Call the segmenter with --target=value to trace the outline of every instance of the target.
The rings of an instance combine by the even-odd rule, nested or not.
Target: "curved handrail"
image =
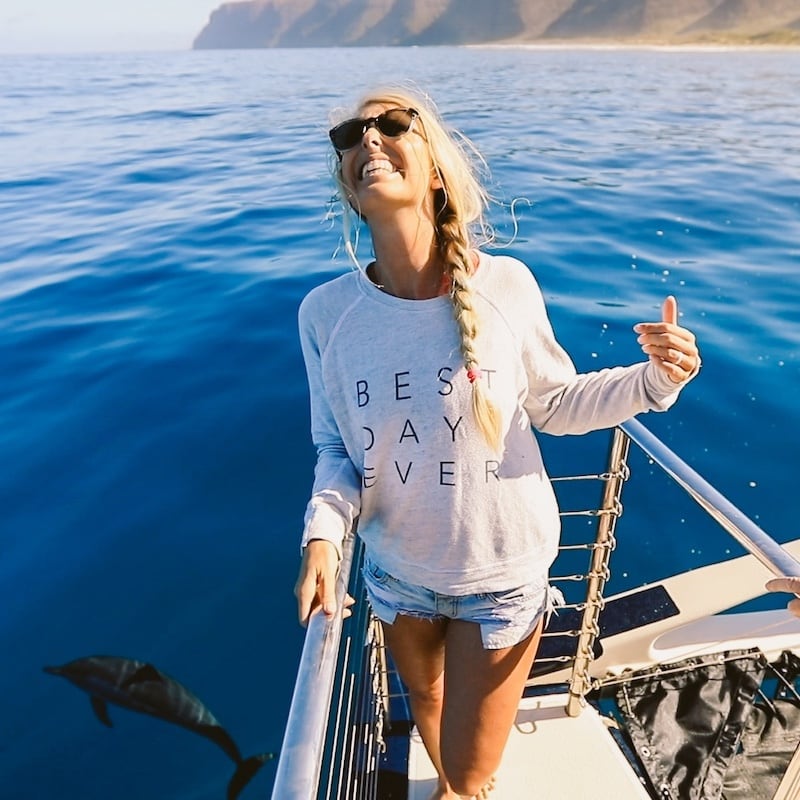
[[[733,504],[636,419],[630,419],[619,426],[627,435],[698,503],[727,532],[776,576],[800,576],[800,563],[769,535]]]
[[[322,760],[337,659],[341,637],[346,594],[353,560],[354,540],[352,536],[345,539],[336,588],[337,613],[329,620],[321,613],[313,613],[308,624],[271,797],[275,800],[309,800],[316,797]]]

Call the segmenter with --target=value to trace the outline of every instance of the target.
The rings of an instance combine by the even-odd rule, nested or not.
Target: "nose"
[[[382,145],[382,139],[375,119],[365,120],[364,127],[364,131],[362,135],[362,146],[367,147],[367,148],[373,145]]]

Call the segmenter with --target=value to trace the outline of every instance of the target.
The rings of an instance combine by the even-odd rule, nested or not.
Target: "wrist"
[[[309,539],[302,549],[304,555],[306,551],[313,553],[324,553],[329,552],[335,557],[338,562],[341,558],[341,554],[335,543],[329,540],[321,538]]]

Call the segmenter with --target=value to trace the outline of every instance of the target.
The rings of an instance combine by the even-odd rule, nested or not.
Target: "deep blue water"
[[[362,49],[0,58],[0,601],[0,797],[12,799],[216,800],[223,797],[231,762],[207,741],[164,723],[111,707],[115,730],[101,727],[83,694],[40,667],[99,652],[149,660],[199,694],[247,754],[279,747],[302,640],[292,597],[302,516],[313,469],[303,368],[295,328],[296,307],[309,287],[348,268],[329,209],[326,133],[329,110],[383,80],[412,80],[433,95],[446,117],[474,140],[489,162],[499,249],[525,259],[541,281],[557,333],[582,370],[638,359],[633,323],[654,317],[665,293],[678,295],[684,323],[698,334],[704,370],[669,414],[644,418],[649,427],[780,541],[796,537],[800,432],[800,139],[795,98],[800,97],[800,51],[683,52],[582,50]],[[657,528],[669,496],[660,487],[647,495],[647,510],[616,556],[613,590],[739,551],[723,538]],[[275,768],[267,765],[242,798],[265,797]],[[544,445],[560,468],[560,441]],[[515,239],[509,205],[515,203],[519,226]]]

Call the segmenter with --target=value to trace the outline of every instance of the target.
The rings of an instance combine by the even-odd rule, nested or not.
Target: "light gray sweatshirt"
[[[471,386],[466,375],[450,299],[408,300],[385,294],[360,271],[350,272],[313,289],[300,305],[299,326],[310,391],[312,435],[318,454],[312,495],[306,511],[302,546],[312,539],[328,539],[338,547],[355,522],[371,558],[385,570],[403,580],[453,595],[504,590],[525,584],[546,573],[555,556],[560,530],[557,505],[532,428],[553,434],[576,434],[613,426],[643,411],[668,409],[681,389],[650,362],[580,374],[553,335],[540,289],[529,269],[515,258],[482,254],[472,282],[480,327],[476,347],[486,387],[503,420],[503,452],[493,452],[477,428],[471,409]]]

